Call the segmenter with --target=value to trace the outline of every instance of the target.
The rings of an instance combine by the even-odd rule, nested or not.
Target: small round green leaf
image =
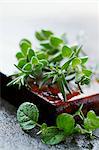
[[[64,132],[59,130],[54,126],[50,127],[44,128],[46,129],[42,131],[42,139],[43,143],[51,145],[54,145],[59,143],[64,140],[65,136]]]
[[[99,128],[99,117],[97,116],[96,116],[95,112],[91,110],[91,112],[90,110],[87,114],[87,118],[84,119],[84,125],[85,129],[87,129],[89,131],[93,131],[98,128]]]
[[[50,38],[50,42],[53,47],[57,47],[64,42],[63,41],[63,40],[59,38],[53,36]]]
[[[37,57],[39,60],[47,58],[46,54],[43,52],[38,52],[37,55]]]
[[[66,135],[70,135],[73,131],[75,123],[75,121],[72,115],[65,113],[63,113],[59,115],[56,120],[57,127],[61,130],[65,130],[64,131]]]
[[[35,53],[34,50],[33,50],[30,48],[29,47],[27,54],[29,62],[34,55],[35,57]]]
[[[67,46],[63,46],[62,51],[62,56],[65,57],[70,57],[72,53],[72,49]]]
[[[25,57],[24,56],[22,53],[22,52],[17,52],[16,55],[17,60],[18,60]]]
[[[81,64],[81,59],[77,57],[73,59],[72,62],[72,67],[74,68],[79,65]]]
[[[84,84],[88,85],[90,82],[90,78],[86,76],[83,76],[83,79],[81,81],[81,85],[85,85]]]
[[[87,113],[87,117],[90,119],[91,119],[94,118],[92,119],[96,118],[96,115],[94,111],[92,110],[91,110]],[[99,117],[98,118],[99,120]]]
[[[92,75],[92,71],[87,69],[83,69],[83,73],[85,76],[90,77]]]
[[[48,61],[44,59],[40,60],[40,61],[43,65],[45,68],[48,64]]]
[[[35,37],[40,41],[46,40],[45,39],[41,32],[35,32]]]
[[[20,68],[24,68],[23,67],[27,62],[26,58],[21,58],[18,63],[18,67]]]
[[[42,33],[47,40],[52,34],[53,36],[53,34],[51,31],[47,30],[41,30]]]
[[[88,56],[84,56],[86,57],[80,57],[80,58],[82,62],[82,64],[85,64],[87,61],[88,60]]]
[[[32,67],[31,63],[28,63],[24,65],[22,69],[23,71],[30,72],[32,71]]]
[[[26,39],[22,39],[19,44],[20,47],[22,52],[26,57],[28,49],[29,48],[31,48],[31,44],[32,45],[30,41]]]
[[[17,119],[20,125],[23,130],[29,130],[35,127],[38,120],[39,114],[38,108],[32,103],[26,102],[22,104],[21,104],[17,111]]]
[[[35,56],[34,55],[31,59],[31,63],[35,65],[37,65],[39,62],[38,58]]]

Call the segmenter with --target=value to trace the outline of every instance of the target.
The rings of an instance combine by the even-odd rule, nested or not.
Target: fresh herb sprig
[[[40,49],[38,50],[33,50],[32,48],[32,44],[30,41],[26,39],[22,39],[19,44],[20,50],[22,51],[17,52],[16,57],[18,61],[18,65],[15,65],[19,71],[19,72],[15,77],[13,81],[12,80],[10,84],[7,85],[14,84],[19,84],[19,87],[26,84],[25,80],[26,81],[28,77],[30,77],[34,79],[41,88],[43,84],[48,84],[50,81],[50,84],[57,84],[65,102],[67,100],[66,93],[72,93],[72,90],[70,86],[70,83],[73,79],[78,88],[81,93],[83,92],[81,86],[82,85],[91,83],[90,82],[92,71],[88,69],[87,70],[86,63],[88,61],[88,57],[87,56],[83,56],[81,55],[82,45],[81,47],[75,46],[70,46],[64,42],[64,40],[60,37],[55,36],[51,31],[43,30],[40,31],[35,33],[36,37],[40,42]]]
[[[37,123],[38,121],[39,115],[39,111],[37,107],[32,103],[26,102],[22,104],[21,104],[17,112],[17,118],[20,125],[23,130],[30,130],[37,126],[38,126],[40,130],[37,134],[37,135],[40,134],[41,136],[42,142],[46,144],[53,145],[60,143],[60,142],[65,140],[66,137],[76,133],[85,134],[89,134],[91,138],[93,136],[92,132],[98,128],[99,128],[99,118],[95,113],[93,110],[91,110],[88,112],[86,117],[85,118],[82,112],[82,104],[81,106],[77,112],[73,115],[67,114],[68,113],[63,113],[57,116],[56,121],[56,125],[48,127],[46,123],[44,123],[41,125]],[[77,124],[74,118],[74,116],[79,116],[82,120],[82,124]]]

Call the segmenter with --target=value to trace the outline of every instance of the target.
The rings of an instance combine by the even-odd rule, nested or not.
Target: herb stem
[[[37,123],[36,124],[37,126],[41,128],[41,125]]]
[[[75,77],[70,78],[72,79],[67,79],[68,83],[69,82],[75,79]]]
[[[94,137],[99,139],[99,136],[98,136],[94,134],[93,135]]]
[[[79,83],[77,83],[79,89],[82,94],[83,92]]]

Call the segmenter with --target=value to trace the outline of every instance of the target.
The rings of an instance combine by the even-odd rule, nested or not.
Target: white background
[[[76,37],[79,33],[81,35],[85,34],[84,40],[82,42],[84,46],[84,48],[87,54],[91,57],[91,61],[97,61],[99,64],[99,1],[87,0],[83,0],[76,1],[78,0],[71,1],[73,0],[66,1],[58,0],[54,1],[54,0],[47,1],[39,0],[33,1],[28,0],[28,2],[24,0],[24,2],[21,0],[17,0],[17,2],[13,1],[9,1],[3,0],[4,1],[0,1],[0,70],[5,73],[7,74],[11,74],[15,69],[13,65],[16,61],[15,56],[16,51],[19,51],[18,42],[23,38],[27,38],[32,41],[33,45],[33,48],[35,48],[37,44],[34,37],[34,33],[35,31],[43,28],[44,29],[48,29],[53,30],[57,34],[61,35],[62,33],[66,32],[70,40],[70,42],[75,43],[76,41]]]

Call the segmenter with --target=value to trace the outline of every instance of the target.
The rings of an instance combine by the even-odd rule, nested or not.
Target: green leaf
[[[54,75],[52,82],[52,84],[55,84],[56,81],[57,83],[58,77],[57,73],[56,75]]]
[[[84,123],[84,128],[89,131],[93,131],[98,128],[99,128],[99,116],[98,118],[93,110],[89,111],[87,114],[87,118],[85,118]]]
[[[63,64],[62,69],[63,70],[67,70],[67,68],[68,68],[70,63],[72,62],[68,60],[68,61]]]
[[[38,58],[35,56],[34,55],[31,59],[31,63],[35,65],[37,65],[39,62]]]
[[[60,62],[62,59],[63,58],[61,53],[59,52],[57,53],[50,58],[50,62]]]
[[[65,57],[70,57],[72,53],[72,49],[67,46],[63,46],[62,51],[62,56]]]
[[[87,62],[88,58],[88,56],[84,56],[86,57],[80,57],[80,58],[82,62],[80,63],[85,64]]]
[[[91,70],[83,69],[83,71],[82,71],[85,76],[90,77],[92,75],[92,71]]]
[[[47,50],[48,55],[52,55],[53,57],[53,55],[58,53],[59,51],[59,49],[57,48],[54,48]]]
[[[22,79],[21,76],[19,76],[17,77],[7,84],[7,86],[9,86],[20,83],[21,79]]]
[[[40,45],[47,49],[52,49],[52,46],[48,43],[41,43]]]
[[[69,65],[75,57],[70,58],[66,63],[65,61],[64,65],[63,63],[62,70],[68,70],[66,69],[70,66]]]
[[[59,115],[58,116],[56,120],[57,127],[61,130],[65,130],[64,131],[66,135],[70,135],[73,131],[74,129],[75,121],[72,115],[65,113],[63,113]]]
[[[22,104],[21,104],[17,111],[17,119],[20,125],[23,130],[29,130],[35,127],[38,120],[39,114],[38,108],[32,103],[26,102]]]
[[[45,53],[43,52],[39,52],[37,53],[37,57],[40,61],[42,59],[46,59],[47,57]]]
[[[24,72],[31,72],[32,70],[32,64],[30,63],[28,63],[24,65],[22,69]]]
[[[58,80],[57,80],[60,91],[61,92],[65,102],[67,101],[65,89],[64,84],[61,76],[60,78],[59,76]]]
[[[25,57],[24,56],[22,53],[22,52],[17,52],[16,55],[17,60],[18,60]]]
[[[44,38],[45,36],[47,40],[52,34],[53,36],[53,34],[51,31],[47,30],[41,30],[41,31],[44,36]]]
[[[31,48],[32,45],[30,41],[26,39],[22,39],[19,44],[20,47],[22,52],[26,57],[27,53],[28,48]]]
[[[27,62],[26,58],[21,58],[18,63],[18,67],[20,68],[24,68],[23,67]]]
[[[50,38],[50,42],[53,47],[57,47],[64,42],[63,41],[63,40],[59,38],[53,36]]]
[[[90,82],[90,78],[86,76],[85,75],[81,81],[81,85],[85,85],[84,84],[88,85]]]
[[[42,35],[43,34],[39,32],[35,32],[35,35],[38,40],[41,41],[45,40],[44,36]]]
[[[73,69],[74,68],[79,65],[81,64],[81,59],[77,57],[73,59],[72,64]]]
[[[42,30],[39,32],[35,32],[35,35],[36,37],[39,41],[48,40],[51,35],[53,35],[53,33],[51,31],[47,30]]]
[[[42,133],[42,139],[43,143],[51,145],[54,145],[59,143],[64,140],[65,136],[64,132],[62,131],[60,131],[54,126],[50,127],[47,127]]]
[[[48,64],[48,61],[44,59],[40,60],[40,61],[43,65],[45,68]]]
[[[29,62],[34,55],[35,57],[35,53],[34,50],[33,50],[30,48],[29,47],[27,54]]]
[[[67,91],[71,94],[71,92],[68,84],[65,78],[65,76],[66,75],[62,74],[62,79],[65,87]]]

